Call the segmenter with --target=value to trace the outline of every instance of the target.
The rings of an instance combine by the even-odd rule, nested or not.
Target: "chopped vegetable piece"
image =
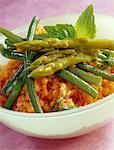
[[[60,94],[60,98],[56,100],[56,104],[55,105],[52,109],[52,111],[56,111],[56,110],[58,106],[61,101],[61,99],[62,101],[65,96],[67,91],[66,86],[64,83],[60,89],[61,93]]]
[[[61,110],[64,110],[62,111],[67,110],[78,108],[76,106],[72,107],[66,106],[64,104],[61,106]]]

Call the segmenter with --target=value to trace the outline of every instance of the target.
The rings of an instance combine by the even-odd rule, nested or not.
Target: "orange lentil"
[[[29,112],[33,113],[34,111],[34,109],[32,105],[30,104],[32,103],[27,103],[26,107],[27,106],[26,110],[27,108],[27,112]]]
[[[53,100],[50,102],[50,107],[53,108],[56,102],[57,101]]]
[[[41,89],[40,85],[38,81],[39,80],[34,80],[35,88],[38,93]]]
[[[6,101],[6,97],[1,94],[0,95],[0,106],[3,106]]]

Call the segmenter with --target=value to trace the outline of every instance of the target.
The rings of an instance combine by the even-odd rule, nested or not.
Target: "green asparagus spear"
[[[82,53],[79,53],[77,56],[71,55],[64,58],[59,59],[58,61],[52,62],[48,64],[40,66],[31,72],[28,76],[29,77],[38,78],[44,76],[49,76],[60,70],[67,68],[69,66],[80,63],[81,62],[89,62],[93,60],[93,57],[89,56],[91,55],[86,55]]]
[[[72,49],[67,49],[69,50],[56,50],[48,52],[43,55],[37,59],[28,67],[27,66],[27,70],[32,70],[38,67],[39,65],[44,64],[45,64],[56,61],[57,60],[60,58],[63,58],[67,56],[65,55],[71,55],[72,54],[76,55],[77,54],[76,50]]]
[[[27,41],[21,42],[14,44],[17,48],[21,48],[23,50],[30,50],[35,51],[39,50],[43,48],[52,48],[50,47],[57,48],[64,48],[62,49],[71,48],[77,48],[79,50],[84,50],[82,51],[86,50],[87,52],[87,50],[91,52],[93,51],[94,53],[96,50],[97,49],[109,49],[114,50],[114,40],[102,39],[94,39],[94,40],[82,38],[71,39],[67,39],[61,40],[54,38],[56,39],[48,38],[50,39],[38,40],[34,40],[29,42]]]
[[[40,57],[34,61],[31,65],[27,67],[27,70],[33,70],[39,66],[45,64],[56,61],[57,60],[61,58],[64,58],[66,56],[63,54],[54,54],[56,55],[45,56],[45,55]]]
[[[73,49],[61,50],[63,49],[59,50],[60,49],[56,50],[50,51],[44,54],[44,55],[49,56],[47,55],[59,54],[57,53],[62,54],[68,55],[78,52],[74,49]]]

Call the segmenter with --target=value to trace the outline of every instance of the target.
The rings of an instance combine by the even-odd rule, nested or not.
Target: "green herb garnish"
[[[91,3],[82,13],[79,17],[76,23],[75,28],[76,34],[75,32],[75,37],[82,38],[89,38],[93,39],[95,37],[96,31],[94,16],[93,11],[93,7]]]
[[[70,38],[70,39],[74,38],[75,32],[75,30],[73,26],[72,25],[64,24],[58,24],[55,26],[44,26],[44,27],[47,32],[49,37],[53,38],[57,38],[61,40],[66,38]]]

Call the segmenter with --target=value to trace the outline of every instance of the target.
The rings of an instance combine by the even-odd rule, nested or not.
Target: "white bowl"
[[[30,136],[37,137],[52,139],[56,139],[69,138],[78,136],[83,135],[100,127],[110,120],[114,115],[114,94],[111,94],[111,95],[107,97],[92,104],[90,104],[86,106],[71,110],[60,112],[48,113],[42,114],[28,113],[24,113],[16,112],[0,107],[0,121],[9,127],[15,130]],[[94,17],[96,18],[97,32],[97,38],[105,38],[114,39],[114,19],[113,17],[97,15]],[[42,20],[40,24],[46,25],[50,25],[58,23],[67,23],[74,24],[76,21],[76,17],[79,15],[73,14],[75,15],[71,15]],[[18,34],[22,36],[26,36],[27,26],[23,26],[13,31]],[[5,63],[9,60],[0,56],[1,62],[1,63]],[[2,44],[4,42],[4,38],[2,37],[1,36],[1,40]]]

